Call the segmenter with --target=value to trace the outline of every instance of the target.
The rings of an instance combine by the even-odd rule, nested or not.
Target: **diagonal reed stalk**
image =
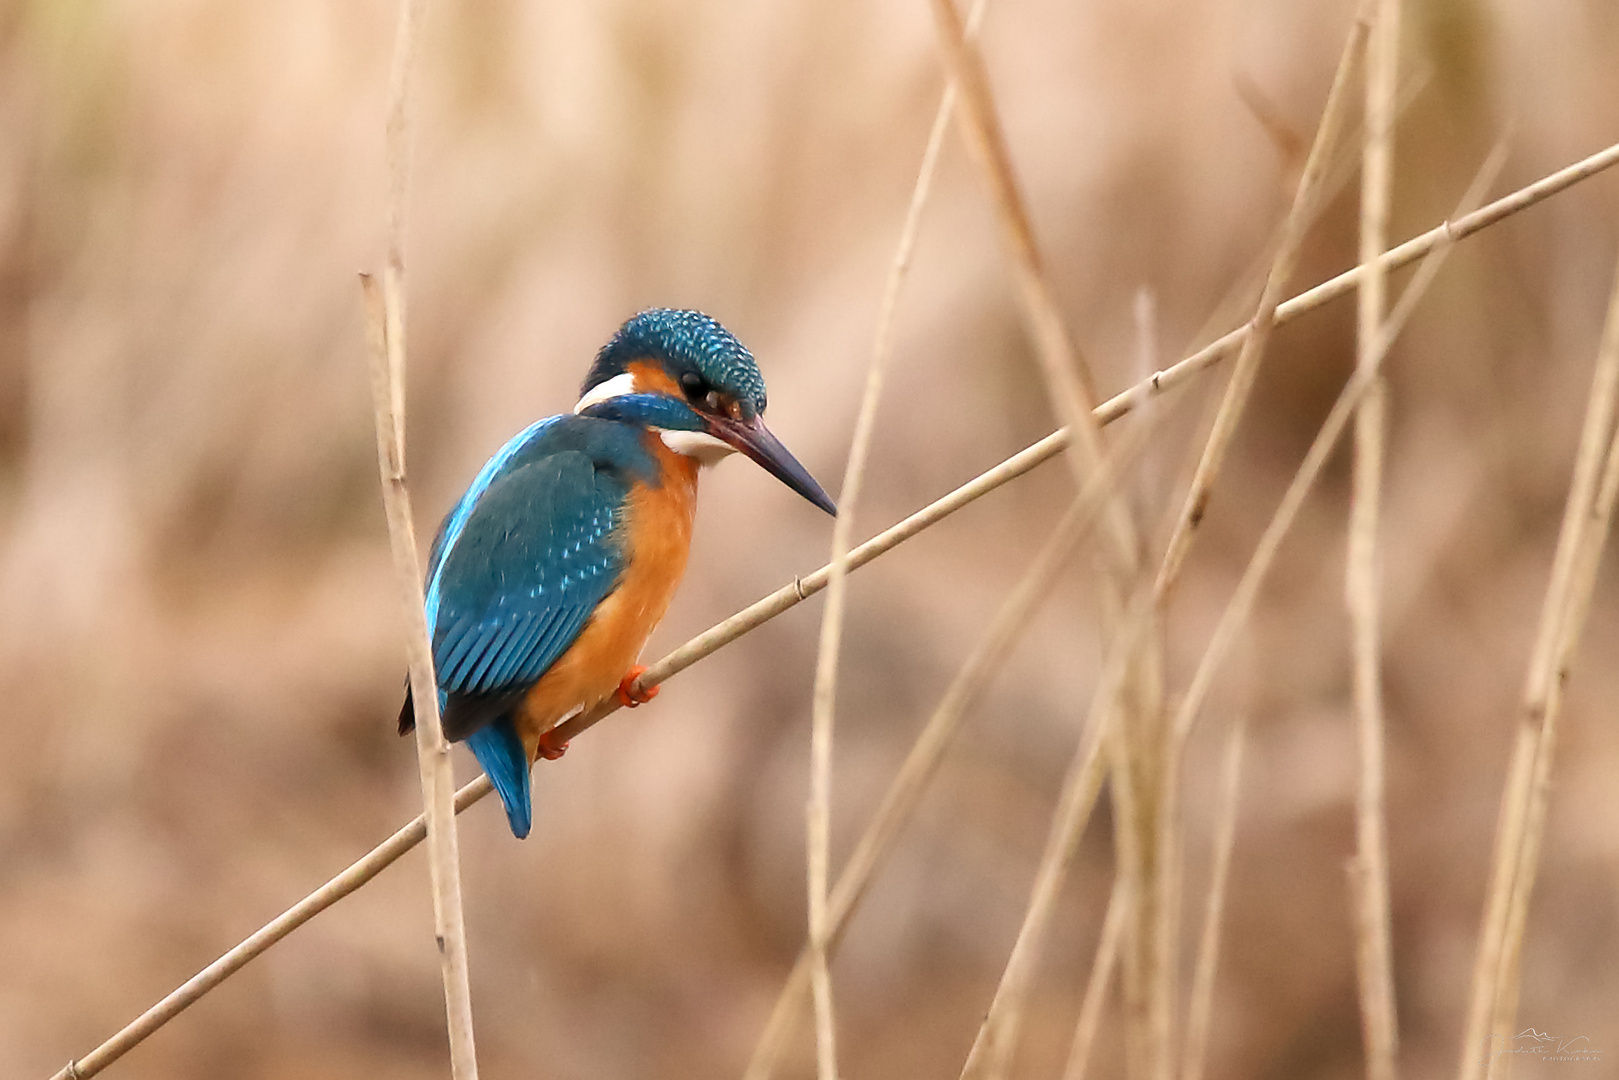
[[[367,883],[425,839],[424,821],[419,815],[377,846],[215,960],[88,1053],[60,1069],[52,1080],[73,1080],[98,1074],[302,925]],[[1615,143],[1455,220],[1448,220],[1382,254],[1374,263],[1389,271],[1412,264],[1436,249],[1467,238],[1619,164],[1619,145]],[[1069,439],[1067,428],[1052,433],[856,547],[850,554],[849,568],[857,569],[999,487],[1063,453]],[[789,583],[680,646],[651,666],[638,682],[642,690],[661,683],[824,589],[830,568],[824,567]],[[1091,415],[1103,427],[1218,363],[1240,346],[1250,328],[1239,327],[1166,369],[1157,372],[1099,405]],[[1277,308],[1277,323],[1287,323],[1353,291],[1369,268],[1361,264],[1299,294]],[[617,710],[611,704],[559,725],[558,738],[573,738]],[[490,793],[488,779],[480,776],[456,792],[455,807],[457,814]]]
[[[1171,762],[1178,763],[1184,755],[1184,747],[1214,680],[1251,613],[1257,594],[1283,541],[1345,427],[1376,378],[1387,352],[1442,265],[1452,245],[1448,244],[1435,248],[1424,261],[1389,319],[1381,327],[1368,363],[1356,369],[1324,421],[1259,542],[1214,631],[1190,685],[1175,714],[1171,729]],[[1464,206],[1476,201],[1497,173],[1504,159],[1504,147],[1497,145],[1463,200]]]
[[[1041,603],[1046,600],[1077,545],[1117,483],[1117,479],[1144,449],[1156,425],[1142,423],[1117,444],[1100,472],[1088,481],[1018,584],[1002,604],[924,726],[844,868],[831,895],[829,945],[836,946],[871,881],[919,803],[926,786],[935,773],[966,712],[996,674]],[[747,1080],[765,1080],[773,1074],[792,1037],[795,1019],[810,982],[812,960],[808,945],[799,955],[757,1044],[745,1074]]]
[[[1066,456],[1078,487],[1101,466],[1105,450],[1091,403],[1096,397],[1092,381],[1062,317],[1018,186],[981,57],[952,0],[931,0],[936,30],[949,78],[959,89],[962,104],[956,115],[964,139],[988,184],[1000,234],[1054,412],[1072,435]],[[1124,505],[1115,499],[1107,508],[1105,534],[1114,571],[1126,570],[1137,559],[1135,533]]]
[[[1159,564],[1153,590],[1159,617],[1163,619],[1251,394],[1288,283],[1296,269],[1303,240],[1321,205],[1329,168],[1346,119],[1353,72],[1363,59],[1368,35],[1369,0],[1363,0],[1350,26],[1249,328],[1218,406],[1178,517]],[[1152,830],[1154,859],[1141,869],[1150,877],[1139,885],[1147,908],[1142,914],[1143,935],[1152,947],[1139,946],[1135,957],[1137,1010],[1150,1009],[1151,1031],[1137,1035],[1136,1052],[1138,1073],[1165,1080],[1173,1073],[1174,1003],[1179,971],[1181,853],[1179,832],[1180,756],[1173,732],[1164,731],[1152,749],[1151,772],[1144,771],[1139,783],[1151,791],[1156,812],[1148,825]],[[1131,964],[1126,964],[1126,989],[1130,991]]]
[[[1256,597],[1281,544],[1349,420],[1380,371],[1388,351],[1454,246],[1447,242],[1430,250],[1388,319],[1382,324],[1368,363],[1358,367],[1339,394],[1283,496],[1219,620],[1172,723],[1173,753],[1179,758],[1213,682],[1248,618]],[[1495,146],[1463,199],[1463,207],[1476,201],[1498,173],[1505,159],[1504,145]]]
[[[1240,716],[1233,724],[1228,736],[1221,774],[1222,778],[1219,802],[1216,808],[1212,866],[1190,996],[1179,1080],[1202,1080],[1213,1009],[1213,995],[1230,864],[1234,843],[1239,804],[1241,768],[1246,734],[1246,720]]]
[[[870,364],[853,434],[833,532],[826,599],[822,619],[812,703],[812,770],[810,803],[807,815],[808,906],[816,1028],[818,1080],[833,1080],[837,1077],[834,1015],[830,977],[827,967],[831,770],[836,689],[854,518],[859,502],[884,375],[893,347],[893,330],[899,297],[906,280],[956,98],[954,81],[946,85],[933,123],[884,288]],[[968,19],[968,34],[975,33],[987,6],[987,0],[975,0]]]
[[[1522,940],[1544,826],[1550,773],[1562,695],[1588,607],[1619,484],[1619,434],[1614,431],[1619,408],[1619,274],[1617,270],[1551,575],[1530,660],[1498,826],[1490,886],[1484,912],[1459,1067],[1462,1080],[1477,1080],[1490,1068],[1485,1043],[1494,1035],[1510,1035],[1516,1010]]]
[[[1360,759],[1356,804],[1357,850],[1348,871],[1357,942],[1356,953],[1367,1080],[1396,1080],[1397,1038],[1384,789],[1384,721],[1381,690],[1380,565],[1377,540],[1386,431],[1386,378],[1374,378],[1356,414],[1345,594],[1351,628],[1354,707]],[[1362,260],[1373,259],[1386,245],[1393,178],[1393,150],[1400,25],[1400,0],[1376,0],[1376,21],[1368,46],[1359,247]],[[1386,308],[1387,274],[1374,267],[1358,289],[1357,367],[1372,366],[1378,333]]]
[[[1126,882],[1116,877],[1110,897],[1090,975],[1088,979],[1062,1080],[1084,1080],[1100,1023],[1102,1010],[1118,957],[1122,937],[1130,906]]]
[[[1067,770],[1022,924],[986,1016],[962,1070],[961,1077],[1002,1076],[1009,1070],[1017,1044],[1024,1002],[1056,903],[1079,841],[1098,796],[1108,764],[1103,754],[1122,712],[1116,705],[1139,653],[1140,641],[1151,625],[1152,607],[1150,590],[1138,589],[1129,603],[1109,646],[1076,751]],[[1130,875],[1121,875],[1127,890],[1134,886]]]
[[[409,630],[407,641],[430,864],[435,934],[445,995],[451,1072],[455,1080],[476,1080],[477,1074],[454,804],[455,790],[449,746],[442,729],[417,542],[405,469],[405,244],[410,158],[410,93],[425,0],[401,0],[391,76],[386,138],[389,177],[387,262],[381,287],[369,276],[363,278],[379,462],[392,552]]]
[[[1167,601],[1204,514],[1215,482],[1248,401],[1288,282],[1297,267],[1300,246],[1315,209],[1348,104],[1350,77],[1364,51],[1369,29],[1367,10],[1371,0],[1362,0],[1337,66],[1311,148],[1302,171],[1258,305],[1228,381],[1181,512],[1159,568],[1155,589],[1161,605]]]
[[[959,116],[963,137],[987,183],[1005,251],[1052,406],[1072,434],[1067,460],[1078,485],[1097,469],[1105,451],[1100,430],[1090,416],[1095,389],[1064,322],[1018,184],[981,55],[966,36],[953,0],[932,0],[936,31],[947,69],[961,89],[963,106]],[[1161,741],[1162,679],[1157,634],[1143,633],[1127,657],[1118,709],[1121,713],[1117,737],[1108,737],[1115,751],[1114,771],[1156,772],[1151,747]],[[1141,560],[1139,536],[1125,500],[1120,499],[1106,507],[1102,560],[1104,616],[1116,627]],[[999,1078],[1011,1062],[1025,978],[1002,984],[963,1073]],[[1148,842],[1154,793],[1148,787],[1144,798],[1136,799],[1137,785],[1121,782],[1114,787],[1121,847],[1142,857],[1124,859],[1123,865],[1157,864]],[[1076,761],[1068,790],[1078,793],[1095,767]],[[1161,1029],[1164,1010],[1155,1010],[1151,1023]],[[1139,932],[1131,936],[1138,953],[1145,938]],[[1129,894],[1138,900],[1148,898],[1144,890],[1132,889]],[[1137,915],[1135,929],[1153,924]],[[1156,952],[1155,942],[1144,941],[1147,952]],[[1127,976],[1140,965],[1126,964]],[[1038,934],[1019,940],[1040,940]]]

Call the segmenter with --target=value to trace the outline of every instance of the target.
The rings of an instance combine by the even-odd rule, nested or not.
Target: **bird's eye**
[[[691,399],[700,399],[707,389],[706,383],[701,376],[693,372],[682,373],[679,381],[683,392]]]

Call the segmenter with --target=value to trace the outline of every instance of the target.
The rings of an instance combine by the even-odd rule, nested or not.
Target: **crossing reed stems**
[[[1076,485],[1082,487],[1104,458],[1100,427],[1092,415],[1095,387],[1062,317],[1036,241],[1030,218],[1018,185],[981,56],[966,31],[953,0],[931,0],[936,30],[948,75],[959,90],[962,105],[956,114],[964,140],[987,182],[1010,269],[1054,411],[1072,436],[1066,450]],[[1105,530],[1115,571],[1128,569],[1136,559],[1134,531],[1122,502],[1108,507]]]
[[[392,550],[409,628],[407,648],[416,718],[416,740],[421,773],[434,909],[435,938],[445,991],[453,1077],[476,1079],[463,909],[453,804],[455,792],[449,746],[442,730],[419,571],[419,554],[403,467],[402,414],[392,411],[399,401],[394,374],[402,368],[402,345],[388,331],[404,323],[400,307],[402,276],[389,270],[381,287],[369,276],[362,278],[373,354],[373,387],[377,403],[379,454]]]
[[[1020,929],[989,1008],[962,1071],[962,1078],[1005,1074],[1010,1068],[1017,1045],[1023,1006],[1054,910],[1074,855],[1101,788],[1108,764],[1104,753],[1121,716],[1117,702],[1139,653],[1140,640],[1150,625],[1153,609],[1150,590],[1137,588],[1110,642],[1078,745],[1067,770]],[[1124,876],[1128,888],[1134,885],[1132,878]]]
[[[1379,373],[1389,349],[1453,248],[1453,241],[1432,247],[1380,331],[1367,365],[1358,367],[1344,386],[1283,495],[1220,618],[1173,720],[1171,732],[1174,757],[1179,758],[1215,678],[1251,613],[1257,593],[1299,511],[1358,404]],[[1505,148],[1498,143],[1483,165],[1462,201],[1463,208],[1476,202],[1504,164]]]
[[[1363,60],[1368,36],[1368,0],[1363,0],[1349,29],[1252,318],[1222,396],[1156,574],[1153,590],[1158,613],[1165,614],[1251,395],[1287,285],[1296,270],[1304,237],[1317,215],[1335,149],[1346,126],[1352,76]],[[1152,878],[1141,886],[1153,949],[1141,951],[1138,963],[1150,971],[1151,1044],[1137,1049],[1137,1059],[1150,1055],[1151,1077],[1166,1080],[1173,1074],[1174,996],[1179,974],[1181,852],[1180,847],[1180,754],[1173,731],[1165,731],[1151,768],[1139,782],[1150,791],[1155,812],[1153,858],[1145,868]]]
[[[1159,568],[1155,591],[1162,606],[1176,582],[1195,533],[1205,514],[1214,484],[1247,404],[1288,282],[1295,271],[1303,238],[1314,215],[1333,150],[1345,121],[1352,73],[1362,59],[1369,30],[1367,9],[1371,0],[1363,0],[1343,50],[1262,291],[1258,307],[1248,326],[1182,509]]]
[[[1551,574],[1532,651],[1501,808],[1492,867],[1461,1050],[1459,1076],[1464,1080],[1478,1080],[1488,1068],[1485,1041],[1494,1035],[1510,1036],[1516,1011],[1518,975],[1528,904],[1538,863],[1562,695],[1588,607],[1619,484],[1619,433],[1614,432],[1619,409],[1619,271],[1616,267],[1615,280]]]
[[[1004,601],[925,724],[844,867],[831,894],[828,946],[835,947],[873,878],[917,806],[929,780],[933,777],[967,710],[998,671],[1041,603],[1048,599],[1056,581],[1120,476],[1144,449],[1154,428],[1144,423],[1119,442],[1102,469],[1077,496],[1025,574]],[[785,984],[746,1069],[746,1080],[765,1080],[773,1074],[793,1034],[793,1026],[809,986],[811,958],[806,945]]]
[[[957,95],[953,80],[945,88],[928,139],[892,263],[886,277],[871,358],[850,447],[832,538],[826,601],[823,611],[812,702],[811,792],[807,816],[807,870],[809,931],[816,1026],[818,1080],[833,1080],[837,1077],[834,1014],[830,976],[827,968],[828,898],[832,749],[837,678],[846,603],[846,587],[855,512],[858,506],[886,368],[892,353],[894,324],[899,299],[909,268]],[[976,32],[988,0],[975,0],[969,19],[969,33]]]

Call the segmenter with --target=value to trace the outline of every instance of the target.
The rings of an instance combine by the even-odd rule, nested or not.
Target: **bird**
[[[444,732],[451,742],[465,741],[500,797],[513,835],[522,840],[532,828],[531,769],[537,758],[556,759],[567,747],[551,736],[555,725],[616,695],[626,705],[642,704],[658,690],[637,691],[638,655],[672,600],[687,563],[700,469],[740,451],[820,510],[836,516],[834,501],[764,424],[766,387],[754,356],[714,318],[695,310],[650,309],[629,318],[596,355],[571,413],[539,419],[510,439],[488,460],[446,515],[430,550],[424,596]],[[401,736],[414,727],[414,705],[408,684],[398,726]]]

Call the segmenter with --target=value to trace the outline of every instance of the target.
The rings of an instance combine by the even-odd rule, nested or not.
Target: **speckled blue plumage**
[[[515,834],[525,836],[531,823],[527,760],[507,713],[578,636],[593,610],[616,586],[626,557],[617,531],[632,485],[661,483],[657,463],[644,444],[642,427],[607,419],[572,415],[547,418],[520,433],[493,456],[447,517],[430,561],[426,599],[446,735],[453,740],[466,739],[499,792]]]
[[[764,412],[767,400],[764,380],[751,353],[716,320],[701,312],[688,310],[654,309],[642,312],[626,322],[598,354],[583,384],[585,391],[624,371],[629,363],[639,359],[656,359],[677,379],[687,371],[699,375],[705,383],[731,396],[742,407],[744,418],[750,419]]]

